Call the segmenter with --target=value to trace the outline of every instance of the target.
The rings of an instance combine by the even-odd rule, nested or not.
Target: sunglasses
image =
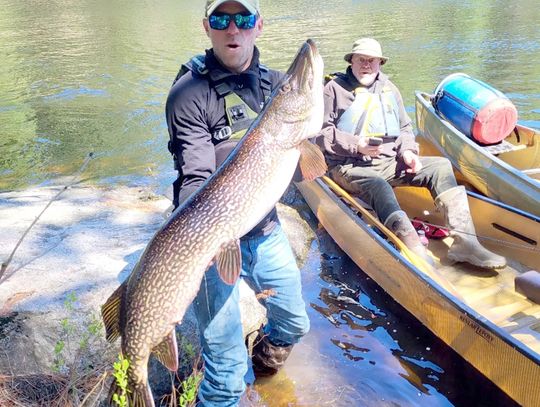
[[[214,13],[209,16],[208,21],[211,28],[217,30],[226,30],[229,26],[232,20],[234,20],[234,22],[239,29],[252,29],[256,26],[257,16],[253,14],[244,14],[240,13],[234,14],[218,13]]]

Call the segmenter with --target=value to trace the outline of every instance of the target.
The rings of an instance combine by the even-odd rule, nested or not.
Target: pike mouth
[[[315,81],[321,79],[323,67],[322,59],[313,40],[307,39],[298,52],[285,77],[286,81],[288,78],[290,84],[306,92],[310,90],[315,86]]]

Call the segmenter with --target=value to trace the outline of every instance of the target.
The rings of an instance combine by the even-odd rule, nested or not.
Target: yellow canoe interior
[[[449,237],[443,240],[430,240],[428,249],[436,263],[436,269],[432,270],[420,259],[411,254],[402,243],[377,220],[374,214],[325,176],[320,180],[299,183],[298,187],[317,218],[342,249],[387,292],[433,332],[520,404],[527,406],[540,406],[540,310],[540,306],[515,291],[514,286],[515,277],[531,269],[540,270],[540,218],[495,203],[476,194],[470,194],[469,201],[477,233],[482,243],[491,250],[507,257],[508,266],[496,271],[480,269],[463,263],[452,263],[446,259],[446,252],[453,240]],[[442,214],[436,210],[433,200],[427,188],[399,187],[395,191],[401,206],[411,218],[417,217],[436,225],[444,225]],[[375,234],[372,228],[376,228],[383,233]]]
[[[515,168],[522,171],[528,176],[534,179],[540,180],[540,132],[524,126],[517,125],[516,130],[509,134],[504,141],[514,145],[513,150],[500,153],[497,158]]]

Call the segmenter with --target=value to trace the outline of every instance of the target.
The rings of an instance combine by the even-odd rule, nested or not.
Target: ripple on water
[[[62,100],[72,100],[80,96],[104,97],[108,97],[109,93],[103,89],[93,89],[82,87],[77,88],[68,88],[63,90],[58,93],[50,95],[44,96],[43,99],[47,101]]]

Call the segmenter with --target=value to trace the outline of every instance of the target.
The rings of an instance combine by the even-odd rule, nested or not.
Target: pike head
[[[276,141],[285,149],[297,146],[303,141],[319,132],[322,126],[324,109],[323,102],[323,62],[314,42],[308,39],[301,47],[291,65],[274,94],[271,102],[264,110],[260,116],[262,121],[258,124],[264,129],[270,129]],[[281,126],[280,131],[275,131],[277,126]]]

